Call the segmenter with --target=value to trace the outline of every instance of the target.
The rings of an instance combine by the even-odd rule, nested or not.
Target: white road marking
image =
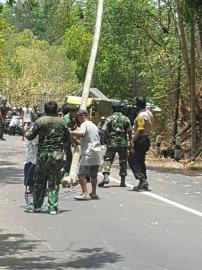
[[[202,212],[198,211],[194,209],[181,204],[174,201],[170,200],[166,198],[156,194],[152,192],[148,192],[144,191],[146,192],[141,192],[141,194],[143,194],[149,197],[151,197],[155,199],[159,200],[175,207],[183,210],[187,212],[189,212],[198,216],[202,217]],[[120,183],[120,180],[118,180],[115,178],[110,176],[109,178],[115,182],[118,183]],[[127,187],[133,188],[133,185],[126,183]],[[101,175],[103,174],[98,174]]]

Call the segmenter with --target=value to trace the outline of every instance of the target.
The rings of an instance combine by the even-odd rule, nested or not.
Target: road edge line
[[[202,212],[199,211],[194,209],[181,204],[156,194],[152,192],[150,192],[144,191],[140,193],[142,194],[151,197],[160,201],[164,202],[177,208],[181,209],[185,211],[196,215],[202,217]],[[117,183],[121,183],[119,182],[121,181],[115,178],[110,176],[109,178],[113,181]],[[133,185],[126,183],[126,186],[132,188],[133,188]],[[99,172],[99,176],[102,176],[101,172],[100,174]]]

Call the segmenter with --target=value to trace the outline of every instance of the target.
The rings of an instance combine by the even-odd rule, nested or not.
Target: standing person
[[[69,131],[72,131],[76,129],[78,125],[77,117],[78,107],[77,105],[72,105],[64,104],[62,107],[63,118],[67,124]],[[72,161],[72,151],[71,146],[74,146],[75,143],[77,143],[77,141],[72,139],[72,141],[69,141],[68,144],[65,144],[64,150],[66,158],[65,157],[65,162],[64,167],[65,173],[69,174]]]
[[[140,96],[135,99],[136,105],[138,112],[136,119],[135,117],[134,128],[134,134],[132,140],[133,146],[132,150],[129,155],[129,165],[134,174],[135,178],[139,180],[139,184],[132,189],[135,191],[141,191],[148,190],[149,184],[147,180],[146,168],[145,161],[145,156],[150,147],[150,141],[149,137],[152,127],[153,116],[151,112],[147,109],[146,108],[146,100],[144,97]]]
[[[26,158],[24,166],[24,184],[26,188],[25,193],[25,195],[30,194],[32,194],[33,190],[34,180],[34,170],[36,162],[36,158],[38,150],[38,135],[36,138],[31,141],[27,141],[26,144]]]
[[[102,188],[104,185],[109,183],[109,178],[110,170],[117,152],[119,155],[120,172],[121,180],[120,187],[126,187],[125,180],[126,175],[127,177],[127,151],[131,144],[131,140],[132,130],[129,118],[125,116],[121,113],[121,104],[118,102],[113,102],[113,114],[107,118],[103,127],[101,129],[107,133],[107,148],[106,152],[104,156],[104,163],[102,172],[104,176],[103,180],[97,185]]]
[[[20,116],[21,114],[21,118],[23,122],[23,134],[22,136],[24,141],[24,129],[25,125],[29,124],[28,125],[31,123],[31,116],[32,110],[29,106],[29,101],[26,101],[25,103],[25,107],[22,108],[21,112]]]
[[[99,168],[100,160],[101,148],[99,134],[97,126],[93,122],[89,121],[88,116],[88,110],[82,110],[78,112],[78,118],[81,124],[80,129],[74,131],[70,131],[71,136],[78,138],[80,138],[81,149],[81,153],[80,160],[78,176],[82,191],[82,194],[75,197],[76,200],[82,200],[99,199],[99,198],[96,192],[97,182],[97,176]],[[88,195],[87,186],[87,179],[90,178],[92,187],[92,192]]]
[[[68,129],[65,121],[57,116],[57,109],[58,107],[56,101],[50,101],[45,104],[44,108],[46,115],[40,118],[34,123],[33,128],[25,133],[25,135],[28,140],[33,140],[39,134],[38,151],[36,164],[35,171],[35,175],[33,193],[33,199],[34,207],[33,212],[40,212],[44,199],[46,193],[47,185],[48,183],[48,198],[49,208],[50,214],[58,214],[58,201],[59,185],[62,178],[63,160],[63,149],[64,143],[68,142],[70,138]]]
[[[19,131],[20,127],[20,121],[21,119],[18,112],[16,107],[13,107],[12,110],[12,115],[9,125],[9,134],[15,136],[16,133],[20,133],[17,131]]]
[[[25,193],[26,199],[28,194],[32,194],[33,190],[34,180],[34,172],[38,150],[38,135],[32,140],[26,140],[26,152],[25,156],[24,173],[24,184],[26,188]],[[37,116],[32,114],[31,119],[32,123],[28,126],[27,124],[25,127],[26,129],[30,129],[33,127],[33,123],[37,120]]]

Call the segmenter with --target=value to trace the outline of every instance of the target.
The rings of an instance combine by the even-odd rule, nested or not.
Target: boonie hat
[[[88,115],[89,114],[87,110],[79,110],[77,114],[78,116],[81,115]]]

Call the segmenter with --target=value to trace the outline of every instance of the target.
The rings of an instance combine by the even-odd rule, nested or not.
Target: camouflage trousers
[[[3,139],[4,129],[4,123],[2,119],[0,119],[0,139]]]
[[[71,144],[64,144],[64,152],[66,157],[64,161],[64,170],[66,174],[67,172],[68,176],[70,171],[72,160],[72,153]]]
[[[104,156],[104,162],[102,172],[103,174],[108,173],[110,174],[110,170],[114,160],[116,153],[118,153],[119,157],[120,172],[119,173],[120,176],[126,176],[127,174],[127,157],[128,159],[127,147],[108,147]]]
[[[33,194],[33,198],[34,208],[39,208],[43,205],[44,199],[44,198],[48,192],[48,197],[49,209],[50,211],[54,210],[57,211],[58,209],[58,202],[59,186],[62,178],[63,160],[64,159],[56,159],[52,156],[47,154],[45,155],[40,155],[37,159],[35,170],[34,183]]]

